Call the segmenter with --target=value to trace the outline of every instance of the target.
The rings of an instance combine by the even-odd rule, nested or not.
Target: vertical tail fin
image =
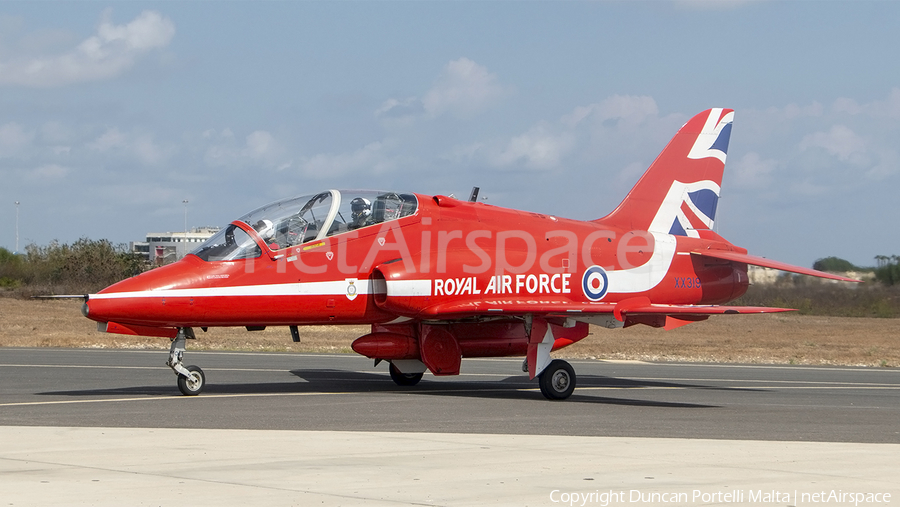
[[[699,231],[712,229],[714,223],[733,118],[733,109],[714,108],[696,115],[681,128],[632,189],[621,204],[611,213],[598,221],[629,230],[642,230],[684,236],[699,237]]]

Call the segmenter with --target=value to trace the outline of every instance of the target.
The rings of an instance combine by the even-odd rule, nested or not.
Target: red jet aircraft
[[[748,264],[838,280],[855,280],[753,256],[712,231],[734,113],[729,109],[712,109],[696,115],[682,127],[618,207],[605,218],[585,222],[458,200],[452,197],[378,191],[330,190],[268,204],[234,221],[180,261],[144,273],[87,296],[82,312],[104,332],[172,338],[168,364],[177,373],[180,392],[196,396],[206,385],[201,368],[182,364],[186,338],[195,338],[194,327],[245,326],[250,330],[289,325],[295,342],[299,340],[298,325],[371,324],[371,332],[352,342],[353,350],[378,362],[387,361],[392,379],[404,387],[416,384],[427,370],[436,375],[458,375],[463,357],[525,356],[523,367],[549,400],[569,398],[577,384],[574,369],[565,361],[551,359],[551,352],[587,337],[590,323],[613,329],[639,324],[670,329],[720,314],[781,312],[781,308],[719,306],[743,295],[748,287]]]

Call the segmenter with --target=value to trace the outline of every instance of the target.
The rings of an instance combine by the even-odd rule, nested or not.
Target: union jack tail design
[[[692,118],[681,128],[617,208],[609,215],[597,221],[630,230],[639,230],[684,236],[699,237],[701,231],[713,228],[733,119],[733,109],[714,108],[703,112]]]

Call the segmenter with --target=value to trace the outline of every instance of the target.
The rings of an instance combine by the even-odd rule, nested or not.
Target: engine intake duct
[[[373,271],[372,278],[374,286],[374,300],[377,306],[382,309],[400,316],[415,317],[423,310],[423,306],[426,302],[427,296],[431,296],[431,279],[416,279],[416,274],[407,273],[402,262],[389,262],[377,266]]]

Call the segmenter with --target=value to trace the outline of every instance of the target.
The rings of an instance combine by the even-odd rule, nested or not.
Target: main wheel
[[[185,367],[190,371],[190,376],[186,377],[179,374],[177,382],[178,387],[182,394],[188,396],[194,396],[200,394],[205,387],[205,375],[200,367],[193,365]]]
[[[570,364],[562,360],[553,360],[539,376],[539,385],[542,393],[548,400],[563,400],[569,397],[573,393],[576,383],[576,376],[574,370]]]
[[[390,375],[393,381],[399,386],[414,386],[421,380],[424,374],[423,372],[419,373],[402,373],[395,365],[391,364],[389,368]]]

